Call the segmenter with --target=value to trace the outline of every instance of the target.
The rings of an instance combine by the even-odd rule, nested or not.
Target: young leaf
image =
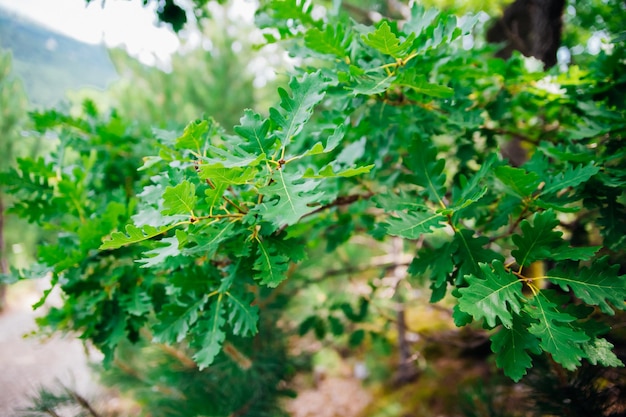
[[[300,79],[292,78],[289,84],[292,91],[293,97],[289,97],[288,93],[283,89],[279,87],[279,94],[281,98],[280,106],[284,110],[280,111],[275,108],[270,108],[270,119],[275,123],[279,130],[275,133],[280,142],[282,147],[286,146],[292,139],[296,135],[301,132],[305,124],[311,116],[314,108],[324,97],[328,82],[324,78],[319,70],[317,72],[305,74]]]
[[[522,288],[522,283],[515,275],[505,270],[504,265],[499,261],[493,261],[493,269],[487,264],[481,262],[480,267],[482,271],[483,279],[471,274],[465,278],[469,286],[459,289],[459,309],[473,316],[475,320],[485,319],[489,327],[494,328],[500,322],[507,328],[513,328],[513,313],[517,314],[521,310]]]
[[[210,128],[208,120],[196,120],[189,123],[185,128],[182,136],[178,137],[175,143],[175,147],[178,149],[189,149],[194,151],[199,155],[201,155],[203,150],[206,145],[206,135],[209,131]]]
[[[599,338],[583,345],[583,350],[584,350],[588,361],[593,365],[600,365],[610,367],[623,367],[624,365],[622,361],[617,357],[613,351],[614,345],[603,338]]]
[[[201,370],[212,364],[216,356],[220,353],[225,337],[225,333],[223,328],[227,321],[224,316],[225,310],[222,300],[223,295],[219,294],[216,300],[210,306],[207,316],[200,319],[195,327],[196,343],[199,349],[193,357]]]
[[[392,32],[389,24],[384,20],[374,32],[362,36],[363,41],[369,46],[387,55],[389,55],[397,59],[406,57],[413,44],[415,38],[415,34],[409,35],[405,41],[401,43],[399,38]]]
[[[163,195],[164,203],[163,201],[164,210],[162,210],[162,214],[166,215],[187,214],[193,217],[193,212],[197,199],[195,192],[195,185],[191,183],[187,180],[183,180],[182,182],[174,187],[168,186]]]

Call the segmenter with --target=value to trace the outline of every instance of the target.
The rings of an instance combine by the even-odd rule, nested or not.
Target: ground
[[[96,393],[97,385],[89,370],[87,354],[79,340],[57,336],[44,340],[33,335],[25,337],[36,328],[35,319],[37,313],[32,310],[31,305],[37,301],[37,293],[29,286],[20,284],[9,289],[7,308],[0,315],[0,384],[0,417],[20,416],[19,412],[30,404],[29,398],[34,395],[43,387],[52,388],[59,387],[60,383],[87,397]]]

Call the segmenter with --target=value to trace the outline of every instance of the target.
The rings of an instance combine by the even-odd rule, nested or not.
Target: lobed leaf
[[[324,78],[320,70],[316,72],[304,74],[300,79],[295,77],[291,79],[289,85],[292,91],[293,97],[289,96],[285,89],[279,88],[278,92],[281,98],[280,105],[282,112],[275,108],[270,108],[270,118],[275,124],[278,129],[275,133],[282,147],[286,146],[292,139],[296,135],[301,132],[305,124],[311,116],[314,108],[323,98],[329,83]]]
[[[500,322],[507,328],[513,328],[513,313],[518,314],[522,307],[520,300],[523,298],[521,281],[513,274],[505,269],[501,261],[493,261],[493,269],[487,264],[481,262],[480,267],[483,277],[481,278],[471,275],[465,277],[468,286],[459,289],[459,309],[471,315],[477,320],[484,319],[489,327],[493,328]]]
[[[539,354],[541,351],[537,337],[529,332],[527,328],[530,322],[526,316],[521,316],[516,314],[512,316],[512,324],[510,328],[504,327],[500,329],[489,338],[492,342],[491,349],[496,355],[496,362],[497,366],[503,369],[504,374],[517,382],[526,374],[527,369],[532,366],[532,359],[529,353]]]
[[[595,262],[589,267],[578,268],[571,264],[564,266],[559,266],[548,273],[546,278],[553,283],[560,286],[564,290],[570,290],[579,298],[589,305],[597,305],[604,313],[614,315],[614,308],[622,310],[626,309],[626,275],[618,275],[619,269],[619,265],[610,265],[608,261],[608,257],[604,257]]]
[[[387,232],[390,235],[403,237],[409,239],[417,239],[424,234],[432,233],[434,228],[441,228],[446,226],[442,223],[447,219],[445,217],[438,213],[414,211],[414,212],[405,213],[399,212],[396,217],[392,217],[387,220],[389,226]]]
[[[162,214],[166,215],[187,214],[193,216],[193,210],[195,207],[197,200],[195,193],[195,185],[186,180],[184,180],[174,187],[168,186],[163,193],[163,207]]]
[[[529,197],[536,191],[540,184],[541,180],[538,174],[533,172],[528,172],[522,168],[517,168],[509,166],[500,166],[495,169],[495,176],[507,187],[504,191],[508,193],[511,193],[521,198]]]
[[[258,314],[259,309],[256,305],[252,305],[254,298],[249,292],[241,296],[237,296],[230,292],[226,293],[228,297],[227,301],[229,309],[229,313],[228,320],[229,324],[232,328],[233,334],[240,336],[252,336],[258,332],[257,325],[259,319]]]
[[[569,370],[573,370],[580,365],[580,359],[586,356],[581,345],[591,339],[587,334],[573,325],[577,318],[560,310],[559,306],[567,302],[567,296],[561,296],[550,290],[542,290],[525,305],[524,309],[535,321],[529,327],[529,331],[540,339],[540,349],[551,354],[553,359]]]
[[[198,321],[194,332],[197,336],[196,344],[198,345],[199,349],[193,357],[201,370],[209,366],[214,362],[215,358],[220,352],[226,335],[223,329],[226,323],[225,314],[225,307],[222,300],[223,295],[219,294],[217,298],[211,305],[207,313],[207,316],[202,318]]]
[[[415,38],[415,34],[410,34],[402,43],[400,40],[392,31],[387,21],[383,21],[374,32],[368,34],[367,36],[363,35],[362,38],[365,44],[387,55],[389,55],[397,59],[406,57],[413,44]]]
[[[179,242],[178,237],[167,237],[162,239],[159,243],[160,246],[144,253],[142,258],[141,258],[134,261],[140,264],[143,269],[156,266],[162,264],[169,257],[180,255]]]
[[[185,300],[186,302],[179,300],[175,302],[164,305],[162,309],[158,312],[156,322],[152,328],[154,334],[153,341],[160,343],[166,343],[171,344],[181,342],[187,335],[190,329],[196,322],[209,298],[206,293],[200,299],[194,300]]]
[[[272,177],[273,181],[270,185],[261,188],[260,191],[264,196],[264,201],[256,207],[262,218],[278,227],[285,225],[291,225],[297,223],[300,218],[316,209],[315,204],[319,202],[322,192],[316,190],[319,182],[313,179],[302,178],[295,174],[287,173],[282,168],[275,171]]]
[[[264,154],[269,155],[273,149],[273,146],[277,139],[273,136],[269,135],[270,123],[269,119],[264,119],[257,113],[249,109],[246,109],[243,116],[240,120],[240,125],[234,127],[234,131],[247,142],[241,145],[242,149],[253,154]]]
[[[131,224],[128,224],[125,229],[126,233],[120,232],[112,232],[109,240],[104,241],[99,248],[100,250],[111,249],[116,249],[128,245],[151,239],[168,231],[177,226],[177,224],[168,226],[165,226],[157,228],[149,225],[145,225],[139,228]]]
[[[305,45],[309,48],[320,53],[334,55],[340,58],[343,58],[349,55],[348,47],[352,39],[352,36],[344,30],[344,26],[340,24],[336,26],[326,25],[323,31],[316,27],[309,29],[304,36]]]
[[[289,257],[279,252],[276,247],[269,242],[257,239],[258,243],[257,252],[257,258],[252,269],[260,273],[255,278],[259,279],[261,284],[272,288],[277,287],[280,283],[286,279],[286,274],[290,261]]]

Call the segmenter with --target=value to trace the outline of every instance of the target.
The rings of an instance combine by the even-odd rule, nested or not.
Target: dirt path
[[[97,386],[89,371],[87,357],[81,343],[77,340],[67,338],[55,337],[44,341],[36,337],[23,337],[36,328],[34,321],[36,314],[30,307],[37,299],[37,295],[27,287],[10,287],[7,299],[8,303],[6,310],[0,316],[0,416],[9,417],[20,415],[18,411],[29,405],[29,397],[35,394],[42,387],[54,388],[59,386],[59,382],[83,395],[89,396],[95,393]]]

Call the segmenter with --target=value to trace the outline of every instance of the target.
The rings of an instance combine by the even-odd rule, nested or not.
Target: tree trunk
[[[487,40],[494,43],[505,42],[505,47],[496,54],[502,58],[509,58],[514,50],[519,51],[526,56],[532,56],[542,61],[547,69],[553,66],[557,63],[556,53],[560,45],[562,25],[562,16],[566,0],[517,0],[506,8],[501,18],[497,20],[487,33]]]

